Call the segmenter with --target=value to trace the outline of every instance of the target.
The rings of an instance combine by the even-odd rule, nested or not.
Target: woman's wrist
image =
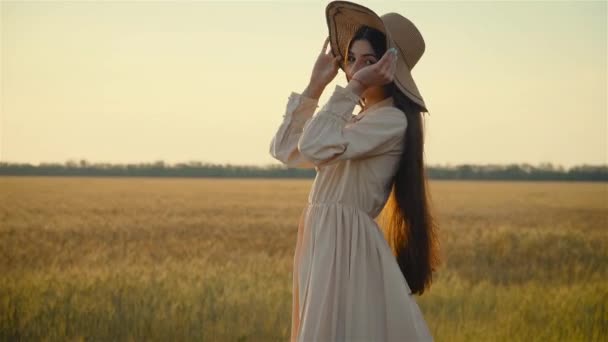
[[[357,79],[352,78],[349,82],[346,88],[358,96],[361,97],[366,88],[365,84],[359,80]]]
[[[323,86],[317,85],[310,83],[302,93],[302,95],[312,99],[318,100],[322,94],[325,87]]]

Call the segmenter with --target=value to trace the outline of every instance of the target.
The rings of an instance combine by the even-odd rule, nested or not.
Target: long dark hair
[[[385,95],[393,97],[395,106],[401,110],[406,116],[408,125],[405,133],[403,151],[398,168],[393,180],[390,196],[380,216],[380,224],[401,270],[409,286],[413,293],[420,295],[431,285],[433,273],[440,264],[439,249],[439,242],[437,234],[438,228],[431,214],[430,203],[430,196],[424,162],[424,141],[422,115],[423,109],[407,97],[392,81],[384,87]],[[363,39],[368,41],[379,58],[386,52],[386,39],[384,33],[364,25],[355,34],[351,40],[349,46],[356,40]]]

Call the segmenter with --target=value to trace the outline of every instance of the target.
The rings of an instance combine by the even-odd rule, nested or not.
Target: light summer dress
[[[392,181],[401,156],[407,120],[403,112],[394,106],[392,96],[375,104],[356,116],[352,114],[360,98],[347,89],[337,85],[329,100],[315,116],[318,101],[292,91],[283,120],[270,144],[270,154],[288,166],[296,168],[315,168],[317,173],[299,224],[293,267],[293,291],[291,341],[431,341],[432,337],[421,312],[382,232],[375,221],[389,197]]]

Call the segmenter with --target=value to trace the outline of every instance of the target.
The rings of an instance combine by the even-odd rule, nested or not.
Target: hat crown
[[[398,50],[399,53],[402,54],[410,70],[416,65],[422,56],[425,50],[425,42],[420,32],[410,20],[397,13],[387,13],[387,14],[380,16],[390,36],[389,43],[392,42]]]

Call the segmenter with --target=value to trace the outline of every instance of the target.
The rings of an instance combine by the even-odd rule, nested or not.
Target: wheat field
[[[291,269],[298,219],[313,180],[134,178],[0,177],[0,340],[207,341],[287,341],[289,334],[291,306]],[[599,341],[608,339],[608,183],[430,181],[432,207],[440,229],[443,264],[436,274],[432,288],[417,299],[436,341]]]

